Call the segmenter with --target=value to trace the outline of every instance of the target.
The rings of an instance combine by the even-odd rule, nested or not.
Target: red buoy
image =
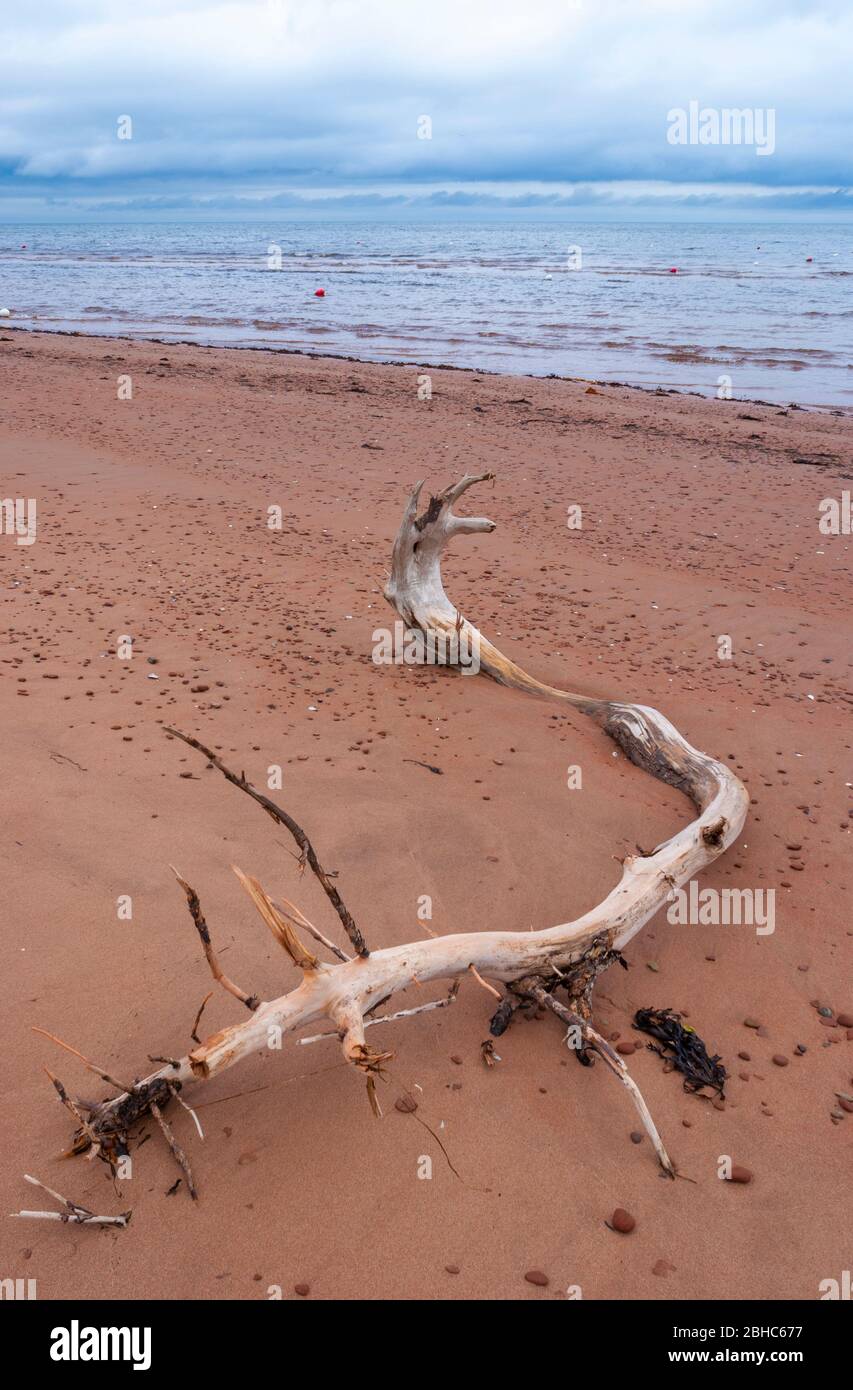
[[[325,288],[317,288],[314,292],[315,297],[325,297]]]
[[[810,256],[806,258],[806,262],[808,263],[812,263],[814,258]]]
[[[676,267],[671,267],[669,273],[672,274],[677,274],[678,272],[678,268]]]

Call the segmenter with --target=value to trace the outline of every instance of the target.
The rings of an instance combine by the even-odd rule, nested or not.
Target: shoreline
[[[155,343],[159,345],[198,348],[226,352],[265,352],[320,361],[326,360],[376,366],[466,373],[476,375],[534,381],[552,381],[626,389],[654,396],[674,395],[708,401],[725,400],[714,395],[677,387],[654,387],[604,378],[565,376],[552,373],[542,375],[522,372],[499,372],[489,368],[471,367],[445,363],[409,362],[397,359],[381,360],[363,358],[346,354],[311,352],[300,348],[272,347],[267,344],[208,344],[189,339],[171,339],[145,335],[126,337],[116,334],[93,334],[81,330],[30,328],[4,321],[0,326],[0,330],[47,334],[53,336],[133,343]],[[731,396],[727,403],[762,405],[772,409],[834,414],[841,416],[853,415],[853,405],[791,402],[783,404],[756,397]]]
[[[852,487],[849,428],[835,413],[755,404],[744,414],[684,393],[432,366],[432,399],[419,401],[409,365],[14,328],[0,333],[2,494],[38,499],[38,537],[31,547],[0,535],[3,648],[0,713],[13,738],[6,776],[6,893],[20,908],[0,940],[9,993],[1,1191],[9,1212],[22,1206],[27,1171],[96,1211],[134,1210],[102,1261],[88,1235],[6,1221],[0,1232],[7,1275],[38,1278],[39,1297],[252,1299],[305,1282],[316,1299],[552,1299],[578,1284],[590,1299],[817,1298],[819,1282],[847,1267],[846,1235],[839,1219],[853,1117],[832,1118],[835,1092],[850,1089],[852,1034],[814,1006],[848,1012],[853,940],[847,914],[853,810],[841,718],[850,714],[853,662],[843,621],[853,537],[818,532],[819,503]],[[45,1064],[83,1096],[102,1089],[30,1028],[46,1027],[119,1076],[142,1075],[148,1054],[182,1056],[210,977],[170,863],[195,887],[228,976],[267,999],[292,986],[296,972],[259,922],[229,867],[236,863],[338,940],[335,915],[263,814],[162,731],[168,725],[198,737],[262,788],[272,766],[283,770],[277,798],[305,828],[372,948],[419,940],[425,894],[435,933],[547,927],[580,916],[619,880],[618,858],[666,838],[694,817],[684,797],[627,763],[583,718],[477,677],[372,662],[373,632],[395,620],[381,593],[403,507],[416,479],[441,487],[464,471],[496,473],[459,511],[489,515],[498,530],[454,542],[444,564],[447,591],[469,618],[536,677],[584,693],[654,705],[707,754],[730,762],[752,798],[743,837],[701,878],[701,888],[776,890],[773,933],[741,925],[671,925],[662,911],[625,950],[630,970],[609,970],[595,997],[595,1023],[614,1044],[637,1044],[629,1065],[686,1182],[663,1183],[629,1102],[604,1069],[575,1066],[551,1018],[514,1021],[491,1069],[480,1058],[494,1002],[472,981],[453,1005],[381,1029],[392,1057],[379,1121],[332,1043],[264,1052],[186,1095],[206,1130],[203,1144],[185,1113],[174,1117],[202,1196],[192,1205],[157,1134],[133,1152],[133,1177],[115,1191],[102,1164],[55,1161],[73,1128],[41,1071]],[[678,1008],[730,1072],[723,1109],[686,1094],[632,1026],[639,1007]],[[203,1036],[242,1018],[237,1003],[219,990],[205,1009]],[[745,1187],[718,1180],[721,1153],[754,1173]],[[413,983],[394,1007],[413,1008],[446,992]],[[604,1225],[618,1205],[638,1220],[629,1237]],[[418,1096],[418,1117],[394,1106],[402,1090]],[[534,1268],[551,1279],[545,1293],[523,1279]],[[132,659],[117,659],[120,635],[133,636]],[[117,399],[118,376],[131,378],[132,399]],[[130,894],[132,919],[118,919],[116,902]],[[267,526],[269,506],[281,507],[282,530]]]

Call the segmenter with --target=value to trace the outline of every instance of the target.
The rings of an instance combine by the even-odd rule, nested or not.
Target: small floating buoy
[[[553,277],[550,273],[546,273],[544,277],[545,279],[550,281]]]
[[[812,263],[814,258],[810,256],[806,258],[806,263]]]
[[[676,267],[671,267],[669,273],[672,274],[677,274],[678,272],[678,268]]]
[[[0,309],[0,318],[11,318],[11,312],[8,308],[4,307]]]
[[[315,297],[325,297],[325,288],[317,288],[314,292]]]

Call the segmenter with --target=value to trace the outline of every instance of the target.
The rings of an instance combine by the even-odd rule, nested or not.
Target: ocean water
[[[0,304],[13,309],[15,326],[221,345],[294,350],[414,364],[450,365],[507,373],[576,377],[799,404],[853,405],[853,228],[836,224],[639,224],[306,222],[271,219],[270,223],[235,223],[0,226]]]

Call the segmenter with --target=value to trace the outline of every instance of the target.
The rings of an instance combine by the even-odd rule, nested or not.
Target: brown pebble
[[[751,1061],[751,1056],[748,1052],[744,1051],[740,1051],[737,1055],[740,1060],[747,1061]]]
[[[463,1058],[457,1054],[455,1054],[450,1057],[451,1062],[457,1065],[461,1066],[463,1063]]]
[[[749,1081],[749,1073],[744,1071],[738,1072],[739,1079],[745,1082]]]
[[[406,1094],[398,1098],[395,1102],[395,1108],[402,1113],[414,1113],[418,1108],[417,1103],[411,1095]]]
[[[746,1017],[743,1021],[744,1026],[757,1030],[761,1026],[759,1021],[751,1017]]]
[[[630,1135],[631,1142],[636,1145],[643,1142],[644,1136],[641,1132],[633,1131]]]
[[[611,1227],[616,1231],[620,1233],[627,1234],[633,1231],[636,1225],[636,1219],[628,1212],[623,1208],[618,1208],[613,1211],[610,1223]]]
[[[853,1014],[846,1012],[841,1012],[836,1015],[838,1025],[844,1028],[853,1028]]]
[[[747,1184],[751,1182],[753,1174],[748,1168],[740,1165],[733,1165],[731,1171],[729,1181],[740,1184]]]
[[[619,1055],[628,1056],[633,1055],[636,1050],[636,1043],[627,1041],[617,1043],[616,1050]]]
[[[839,1097],[838,1103],[843,1110],[848,1113],[853,1113],[853,1102],[841,1097]]]
[[[536,1269],[525,1272],[524,1278],[527,1282],[538,1287],[548,1287],[550,1278],[541,1271]]]
[[[670,1271],[675,1268],[665,1259],[659,1259],[655,1264],[652,1269],[653,1274],[660,1277],[666,1277]]]
[[[444,1266],[446,1273],[453,1275],[458,1275],[460,1272],[460,1267],[456,1265],[449,1264]]]
[[[294,1292],[301,1297],[307,1297],[310,1293],[310,1285],[306,1283],[299,1283],[294,1285]]]
[[[773,1054],[772,1060],[774,1064],[780,1067],[786,1067],[789,1063],[789,1058],[782,1054]]]

